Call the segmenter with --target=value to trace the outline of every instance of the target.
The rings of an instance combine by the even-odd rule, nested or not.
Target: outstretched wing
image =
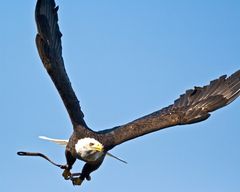
[[[116,127],[112,129],[100,132],[99,133],[112,138],[113,140],[110,148],[114,146],[143,135],[165,128],[177,125],[181,125],[195,123],[202,121],[207,119],[210,115],[209,113],[229,104],[240,95],[240,70],[228,77],[225,75],[215,80],[211,81],[209,85],[202,87],[196,87],[193,89],[188,90],[176,100],[175,100],[174,104],[148,115],[138,119],[134,121],[124,125]]]
[[[58,14],[57,16],[58,7],[55,6],[54,0],[38,0],[36,6],[35,12],[35,16],[37,27],[38,33],[36,37],[36,43],[39,54],[43,64],[51,78],[57,89],[62,99],[70,117],[74,128],[79,127],[83,127],[88,128],[84,120],[84,115],[80,107],[79,102],[76,96],[72,87],[64,66],[64,62],[62,57],[62,53],[61,38],[62,35],[59,29],[58,22]]]

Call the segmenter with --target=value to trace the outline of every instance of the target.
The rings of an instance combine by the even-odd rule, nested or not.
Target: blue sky
[[[35,45],[36,28],[34,18],[35,1],[26,0],[24,1],[5,1],[1,3],[0,12],[1,31],[0,42],[1,73],[0,77],[1,95],[1,141],[2,151],[1,158],[0,191],[22,192],[29,191],[41,192],[46,191],[105,191],[136,191],[140,192],[148,190],[170,192],[213,192],[240,191],[239,114],[240,98],[228,106],[216,112],[206,121],[198,124],[172,128],[157,132],[126,143],[114,149],[112,153],[128,161],[127,165],[107,157],[100,169],[92,174],[92,181],[86,182],[80,187],[73,187],[70,182],[64,181],[58,168],[39,158],[23,158],[16,155],[18,150],[39,151],[47,154],[58,163],[65,163],[64,148],[38,139],[39,134],[55,138],[68,138],[73,130],[65,109],[51,81],[40,62]],[[68,1],[58,0],[60,27],[63,34],[63,55],[67,71],[85,114],[85,119],[90,127],[96,130],[108,128],[122,124],[171,104],[175,99],[187,89],[205,84],[223,74],[230,74],[240,68],[240,2],[236,0],[168,1],[156,0],[123,0],[119,1],[101,0],[74,0]],[[84,163],[78,161],[74,168],[78,172]]]

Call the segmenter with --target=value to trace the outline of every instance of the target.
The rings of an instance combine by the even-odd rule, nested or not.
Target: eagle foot
[[[67,169],[66,168],[62,174],[62,175],[66,181],[67,180],[72,176],[70,175],[72,175],[70,171]]]
[[[84,180],[79,179],[81,178],[79,177],[75,178],[71,178],[72,184],[75,185],[81,185],[83,181]]]

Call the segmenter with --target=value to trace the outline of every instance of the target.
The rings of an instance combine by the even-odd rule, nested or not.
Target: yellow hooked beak
[[[93,148],[93,149],[99,152],[102,152],[103,150],[103,146],[101,144],[97,144],[91,147]]]

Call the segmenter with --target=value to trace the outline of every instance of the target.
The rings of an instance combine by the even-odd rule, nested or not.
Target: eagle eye
[[[93,146],[95,144],[91,142],[90,144],[89,142],[89,146]]]

